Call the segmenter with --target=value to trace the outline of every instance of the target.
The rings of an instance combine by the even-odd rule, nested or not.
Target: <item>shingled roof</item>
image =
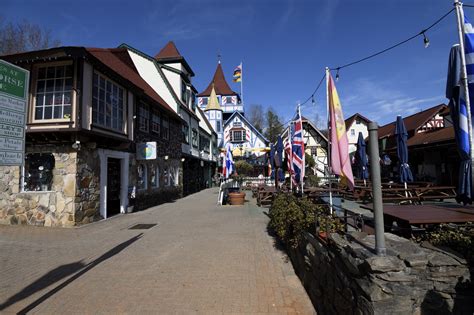
[[[198,96],[210,96],[213,86],[213,84],[217,95],[235,95],[239,95],[231,89],[226,80],[220,63],[218,63],[214,76],[212,80],[204,91],[198,94]]]
[[[165,110],[177,118],[179,117],[173,110],[155,91],[146,81],[140,77],[130,57],[126,48],[86,48],[87,53],[88,52],[99,61],[116,73],[129,81],[143,91],[147,96],[160,105]]]
[[[164,64],[169,63],[178,62],[182,63],[190,75],[193,76],[195,75],[191,68],[183,56],[181,55],[173,41],[169,41],[160,51],[158,54],[156,54],[154,58],[159,62]]]
[[[415,132],[419,128],[421,127],[427,122],[431,119],[437,114],[444,110],[447,106],[445,104],[441,104],[436,106],[404,118],[403,119],[405,126],[407,130],[408,134]],[[378,135],[379,139],[392,136],[395,132],[395,121],[378,128]]]

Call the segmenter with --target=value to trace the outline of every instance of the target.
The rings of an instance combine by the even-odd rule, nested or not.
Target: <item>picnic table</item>
[[[270,207],[273,201],[274,196],[277,192],[277,191],[276,187],[272,186],[262,186],[264,187],[259,187],[259,189],[257,195],[257,205],[261,207]]]
[[[384,205],[383,208],[385,227],[392,228],[393,222],[397,222],[397,227],[400,228],[402,234],[411,234],[412,230],[412,226],[423,227],[434,224],[451,223],[459,223],[474,222],[474,208],[470,207],[464,207],[457,205]],[[363,205],[362,207],[373,211],[373,205]]]

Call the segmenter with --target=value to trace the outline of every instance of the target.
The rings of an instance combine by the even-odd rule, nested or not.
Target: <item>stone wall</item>
[[[408,240],[386,233],[387,257],[376,256],[371,249],[374,248],[374,236],[355,232],[345,237],[333,233],[327,242],[305,233],[305,241],[296,249],[289,249],[292,262],[319,314],[474,314],[474,288],[471,282],[471,274],[465,260],[455,255],[432,248],[423,247]]]
[[[53,154],[55,161],[51,191],[20,192],[20,167],[8,166],[4,166],[0,167],[0,178],[2,179],[0,183],[0,224],[19,224],[43,226],[59,226],[66,227],[73,226],[75,222],[74,216],[75,206],[76,184],[76,165],[77,153],[65,147],[56,146],[53,151],[48,152]],[[44,147],[29,147],[27,153],[47,152]]]
[[[98,151],[94,149],[89,149],[86,145],[78,152],[77,167],[77,187],[75,199],[75,224],[85,224],[102,219],[100,215],[100,161]]]

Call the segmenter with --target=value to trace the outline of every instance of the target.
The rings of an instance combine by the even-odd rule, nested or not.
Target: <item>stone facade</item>
[[[69,227],[75,225],[75,217],[74,219],[76,196],[76,170],[77,152],[69,150],[65,147],[55,147],[55,152],[52,152],[55,162],[51,191],[25,192],[20,192],[20,167],[8,166],[0,167],[0,177],[2,180],[0,183],[0,224],[19,224],[43,226],[56,226]],[[45,147],[29,147],[27,153],[45,152]]]
[[[100,205],[100,162],[97,150],[90,149],[85,146],[78,152],[77,167],[77,175],[75,203],[75,224],[84,224],[92,222],[102,218],[99,213]]]
[[[470,279],[471,275],[465,260],[454,255],[441,251],[429,246],[423,247],[408,240],[386,233],[387,257],[376,256],[371,249],[374,248],[374,237],[359,233],[353,233],[345,237],[333,233],[327,243],[306,233],[305,240],[297,249],[290,249],[290,256],[295,268],[318,312],[322,314],[472,314],[474,310],[474,287]]]

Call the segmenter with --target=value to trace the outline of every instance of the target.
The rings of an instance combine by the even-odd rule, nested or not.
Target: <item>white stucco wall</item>
[[[254,154],[258,157],[266,153],[256,149],[262,149],[266,147],[264,140],[256,133],[243,121],[241,121],[239,117],[234,117],[231,122],[228,123],[224,130],[224,134],[234,127],[233,124],[235,122],[241,122],[241,126],[246,129],[250,130],[250,141],[241,142],[235,143],[230,142],[230,145],[233,150],[242,146],[250,154]],[[226,144],[224,142],[224,147]]]
[[[165,76],[173,89],[175,93],[178,97],[179,99],[183,99],[181,97],[181,80],[182,82],[180,75],[176,73],[171,71],[164,68],[162,68],[162,70],[165,75]]]
[[[365,122],[360,120],[360,124],[357,124],[355,120],[347,130],[347,134],[349,145],[349,153],[355,152],[356,150],[356,146],[359,132],[362,132],[364,138],[368,137],[368,128]],[[354,134],[352,134],[351,130],[354,130]]]
[[[168,103],[175,112],[177,112],[177,105],[171,93],[166,86],[165,82],[164,82],[154,64],[150,59],[145,58],[130,50],[128,50],[130,56],[134,64],[137,69],[140,76],[154,89],[157,94],[161,96],[166,103]]]

